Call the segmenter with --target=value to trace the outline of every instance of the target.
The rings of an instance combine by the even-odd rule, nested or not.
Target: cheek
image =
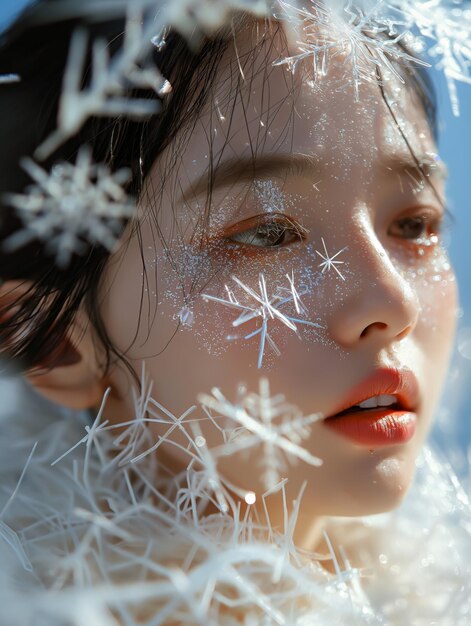
[[[450,350],[455,328],[458,296],[456,278],[445,250],[440,245],[434,248],[430,249],[418,247],[418,253],[413,253],[415,258],[408,258],[409,264],[403,274],[416,293],[420,304],[420,311],[416,334],[423,339],[428,351],[446,351]]]
[[[395,260],[403,266],[403,275],[416,295],[420,306],[419,315],[412,339],[418,362],[422,364],[422,368],[426,390],[423,401],[421,431],[416,438],[415,444],[417,453],[429,431],[446,377],[448,365],[452,350],[456,325],[458,294],[456,279],[447,255],[444,249],[439,246],[422,254],[413,253],[402,255]]]

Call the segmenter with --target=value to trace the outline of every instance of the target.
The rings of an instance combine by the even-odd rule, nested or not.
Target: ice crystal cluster
[[[315,0],[296,2],[289,0],[280,0],[280,19],[287,19],[296,30],[298,53],[279,61],[295,69],[299,62],[306,59],[312,63],[315,77],[320,78],[328,72],[330,64],[338,62],[348,62],[351,69],[351,80],[358,98],[362,81],[382,80],[382,74],[387,70],[404,82],[397,67],[403,62],[428,66],[427,58],[443,71],[447,81],[454,114],[459,115],[459,105],[456,88],[456,81],[471,83],[471,7],[466,0],[365,0],[361,1],[345,0],[326,2]]]
[[[241,391],[234,405],[218,392],[202,397],[203,404],[176,416],[152,398],[152,386],[142,377],[141,391],[135,394],[135,418],[117,425],[103,419],[103,406],[94,422],[79,424],[76,416],[41,414],[38,399],[1,427],[11,436],[0,438],[0,467],[3,485],[0,494],[0,616],[1,626],[43,624],[50,626],[191,626],[281,625],[416,626],[433,623],[443,626],[464,626],[470,623],[470,504],[450,468],[426,447],[418,460],[418,481],[401,511],[361,519],[333,518],[324,532],[328,552],[320,554],[297,548],[293,538],[304,489],[292,504],[286,497],[285,478],[258,499],[280,498],[284,505],[283,527],[273,526],[263,507],[254,509],[254,494],[230,484],[219,470],[217,448],[210,449],[203,434],[215,428],[230,455],[241,430],[258,445],[262,455],[271,453],[267,446],[277,446],[309,463],[289,438],[289,418],[274,435],[270,421],[293,413],[282,397],[271,397],[266,380],[256,395]],[[164,445],[186,457],[186,467],[173,473],[151,452]],[[352,566],[352,555],[362,545],[366,563]],[[319,565],[323,558],[330,558],[334,566],[332,574]],[[353,542],[351,546],[336,539],[341,528]],[[152,435],[151,426],[159,427],[162,436]],[[367,558],[372,545],[374,558]],[[315,481],[315,466],[310,480]]]
[[[168,29],[175,28],[191,40],[199,32],[209,34],[229,23],[234,13],[241,10],[260,16],[274,17],[282,22],[299,50],[297,54],[278,61],[295,67],[302,58],[312,60],[316,75],[326,74],[331,61],[340,58],[351,65],[353,83],[358,94],[362,81],[371,80],[372,70],[387,69],[400,76],[393,62],[409,62],[427,65],[419,56],[426,52],[446,76],[455,113],[459,111],[455,81],[470,82],[471,46],[471,11],[466,0],[334,0],[330,1],[312,0],[175,0],[169,2],[150,0],[129,0],[115,3],[114,12],[120,7],[127,17],[122,48],[110,59],[105,41],[98,39],[92,45],[92,78],[88,87],[81,87],[87,44],[86,31],[78,30],[72,41],[65,75],[57,129],[36,152],[39,158],[46,156],[65,139],[76,133],[90,115],[128,115],[139,118],[158,112],[159,100],[139,100],[125,95],[130,86],[152,89],[160,97],[171,91],[171,86],[148,59],[151,47],[165,48]],[[106,15],[104,4],[93,0],[89,0],[81,10],[66,4],[68,15],[87,11],[97,19]],[[60,14],[60,7],[54,10]]]

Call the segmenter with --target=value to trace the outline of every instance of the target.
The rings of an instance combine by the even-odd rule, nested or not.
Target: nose
[[[416,325],[419,316],[420,304],[416,293],[410,284],[394,265],[391,258],[378,241],[377,247],[370,242],[363,248],[355,264],[358,280],[352,279],[351,287],[347,282],[345,296],[337,299],[328,324],[331,336],[336,342],[344,347],[351,348],[357,345],[364,345],[368,342],[379,342],[385,345],[402,340],[412,332]]]

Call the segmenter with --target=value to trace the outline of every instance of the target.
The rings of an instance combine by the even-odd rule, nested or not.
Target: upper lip
[[[381,368],[376,370],[369,376],[348,392],[346,396],[331,414],[325,417],[331,417],[339,413],[372,397],[380,395],[397,395],[400,407],[406,410],[413,411],[418,407],[420,393],[418,381],[412,370],[405,368],[398,369],[394,368]]]

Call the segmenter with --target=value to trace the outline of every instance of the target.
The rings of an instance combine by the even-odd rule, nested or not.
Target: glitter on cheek
[[[456,288],[456,279],[446,251],[438,242],[438,238],[432,237],[427,241],[422,242],[414,249],[403,249],[400,253],[396,251],[394,255],[394,262],[417,295],[421,306],[420,317],[420,325],[430,331],[437,332],[443,323],[443,309],[442,304],[444,300],[449,301]]]
[[[248,192],[232,188],[210,212],[206,239],[198,228],[203,207],[198,206],[191,212],[187,206],[174,216],[174,225],[170,224],[162,234],[163,240],[156,236],[154,246],[149,246],[147,271],[157,277],[158,284],[152,293],[158,294],[157,313],[160,318],[168,340],[175,331],[191,333],[196,347],[212,355],[221,356],[229,350],[235,355],[242,351],[247,354],[247,364],[255,366],[263,364],[264,368],[273,364],[289,342],[310,342],[332,347],[323,317],[345,293],[346,285],[354,276],[349,267],[348,247],[339,247],[330,239],[324,240],[317,232],[317,227],[322,228],[321,203],[313,214],[312,197],[286,191],[279,180],[257,180]],[[248,216],[271,213],[287,213],[303,225],[314,226],[315,232],[309,232],[309,241],[273,248],[256,245],[232,244],[223,234],[236,213],[242,213],[242,220]],[[213,298],[228,298],[227,285],[241,305],[248,305],[246,292],[233,282],[234,275],[248,287],[259,293],[260,274],[264,276],[269,296],[290,296],[291,302],[285,302],[280,310],[283,315],[296,319],[296,332],[280,319],[271,320],[264,347],[260,347],[260,325],[264,315],[261,310],[244,324],[233,325],[240,312],[201,298],[203,293]],[[342,272],[338,271],[333,262],[338,262]],[[264,310],[265,316],[271,317],[270,311]]]
[[[270,289],[263,274],[259,274],[257,290],[248,286],[235,276],[231,277],[238,288],[225,285],[226,297],[220,297],[209,294],[203,294],[203,299],[208,302],[213,302],[234,310],[239,314],[232,321],[232,328],[241,328],[242,333],[226,337],[229,338],[249,340],[257,336],[259,337],[259,347],[257,367],[261,368],[265,354],[265,348],[269,346],[276,355],[280,357],[281,351],[273,338],[272,327],[278,322],[284,325],[300,337],[300,326],[309,326],[313,328],[321,328],[321,325],[306,319],[307,311],[300,298],[307,292],[303,286],[298,290],[295,284],[294,271],[291,275],[285,274],[288,286],[275,285]],[[256,325],[255,329],[243,330],[246,324],[252,322]],[[295,309],[294,314],[290,309]],[[294,316],[302,314],[298,317]]]

